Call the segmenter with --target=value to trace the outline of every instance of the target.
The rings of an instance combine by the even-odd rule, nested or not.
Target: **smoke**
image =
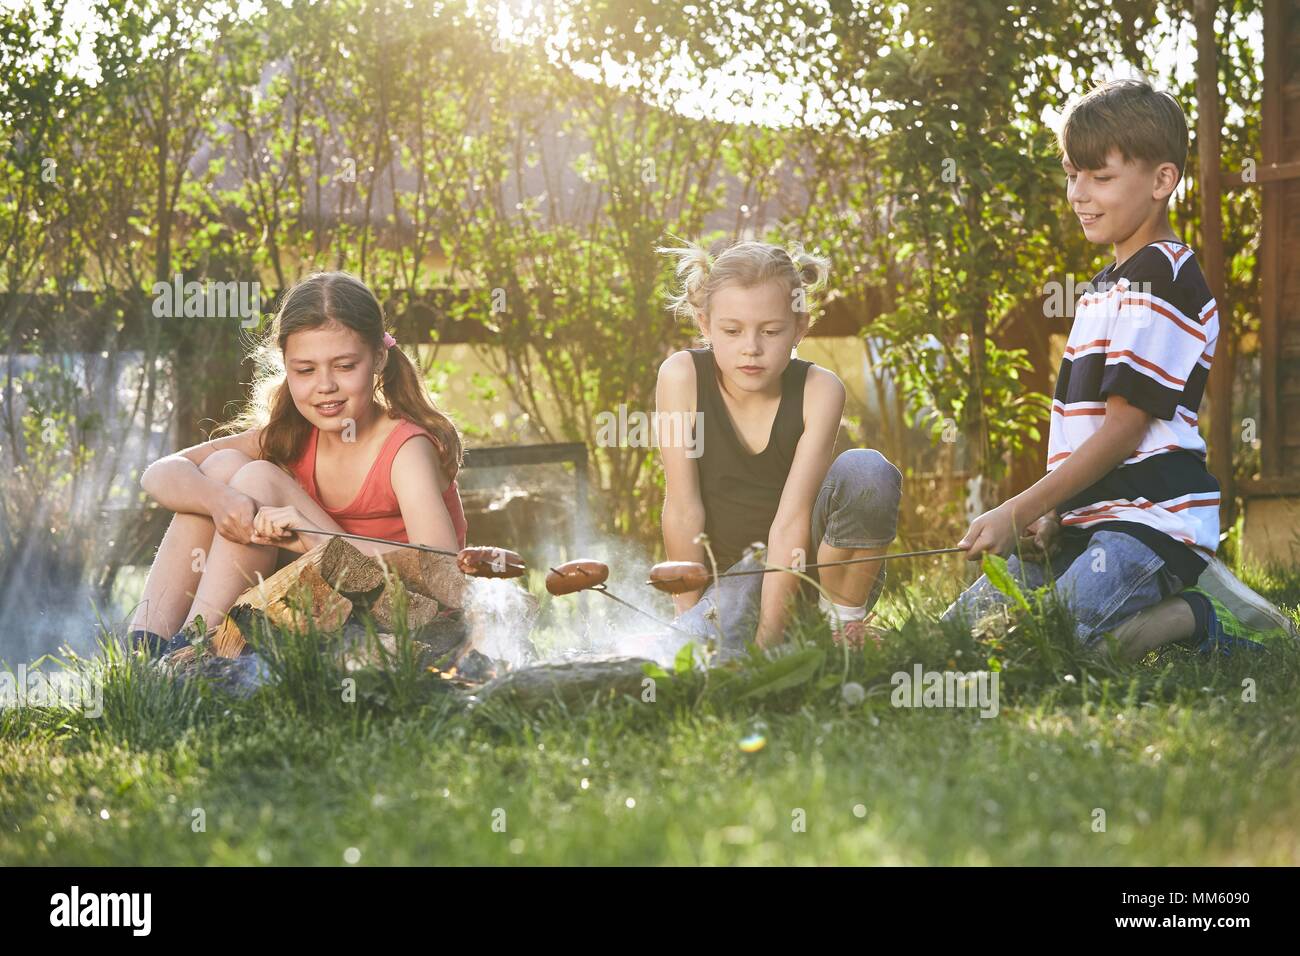
[[[81,654],[93,654],[102,626],[119,626],[120,608],[110,607],[106,570],[129,550],[145,524],[138,506],[137,476],[142,466],[166,450],[172,407],[171,391],[161,362],[146,363],[142,352],[108,350],[102,353],[8,354],[0,401],[5,413],[0,438],[0,613],[0,665],[28,662],[66,646]]]
[[[143,352],[110,351],[102,355],[8,356],[8,384],[0,399],[19,428],[26,417],[36,423],[25,436],[11,427],[0,453],[5,478],[0,497],[0,665],[30,661],[68,646],[81,655],[93,654],[102,629],[123,632],[152,556],[151,533],[142,519],[137,476],[144,465],[172,449],[173,397],[165,363],[144,361]],[[573,478],[553,465],[468,468],[462,493],[477,486],[487,492],[486,514],[471,515],[471,530],[519,544],[532,570],[524,588],[518,580],[471,579],[465,601],[475,648],[511,666],[609,656],[639,656],[668,665],[687,638],[663,625],[675,616],[671,599],[645,584],[654,556],[646,547],[616,537],[587,532],[580,552],[566,542],[583,533],[585,505],[575,500]],[[593,558],[609,565],[608,591],[654,617],[657,622],[594,591],[554,598],[544,591],[547,568],[575,558]],[[122,561],[112,594],[103,571]],[[536,488],[536,494],[517,501],[516,485]],[[46,423],[47,408],[56,411],[58,429]],[[79,444],[89,451],[88,457],[73,458]]]
[[[507,662],[513,668],[534,664],[619,656],[644,657],[667,667],[688,637],[667,627],[675,613],[670,598],[645,584],[655,557],[644,547],[609,536],[592,534],[580,554],[557,542],[545,542],[535,553],[523,555],[532,570],[526,588],[517,580],[472,579],[465,600],[475,648],[490,657]],[[554,598],[545,591],[544,581],[548,568],[576,558],[598,559],[610,568],[606,589],[645,614],[629,608],[594,590]]]

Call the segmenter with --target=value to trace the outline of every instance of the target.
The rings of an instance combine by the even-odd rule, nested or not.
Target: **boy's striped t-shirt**
[[[1117,395],[1154,416],[1136,450],[1120,466],[1058,508],[1063,528],[1076,535],[1102,528],[1131,534],[1150,546],[1188,586],[1194,583],[1218,547],[1220,487],[1206,467],[1206,445],[1198,429],[1198,414],[1218,336],[1217,305],[1189,246],[1177,241],[1161,241],[1147,245],[1117,266],[1114,262],[1090,281],[1079,300],[1060,369],[1051,414],[1047,469],[1052,472],[1103,425],[1107,396]]]

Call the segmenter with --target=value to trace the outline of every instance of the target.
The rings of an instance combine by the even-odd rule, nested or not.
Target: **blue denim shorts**
[[[1119,531],[1098,530],[1089,537],[1065,543],[1049,561],[1013,555],[1007,559],[1009,572],[1027,589],[1037,588],[1054,579],[1057,591],[1076,619],[1076,637],[1083,645],[1089,645],[1133,615],[1178,592],[1186,586],[1179,576],[1168,569],[1163,559],[1139,539]],[[942,621],[960,617],[970,622],[1010,601],[982,575],[942,614]]]
[[[813,563],[821,541],[838,548],[864,549],[885,547],[896,538],[902,479],[900,471],[875,449],[849,449],[839,455],[829,468],[814,504],[811,520],[812,549],[808,563]],[[719,649],[723,658],[742,652],[746,643],[754,639],[760,611],[763,574],[750,574],[737,577],[724,577],[704,591],[699,602],[676,619],[676,626],[702,636],[720,636]],[[878,601],[887,577],[883,564],[867,602],[868,610]],[[763,564],[748,554],[727,571],[760,569]]]

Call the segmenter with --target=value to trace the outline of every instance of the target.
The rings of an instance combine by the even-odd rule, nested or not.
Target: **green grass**
[[[883,647],[850,654],[829,644],[824,627],[803,616],[794,623],[795,657],[705,676],[692,670],[656,677],[656,701],[627,698],[528,711],[496,701],[466,711],[448,685],[400,654],[393,673],[359,673],[354,703],[339,692],[346,674],[314,653],[322,635],[280,636],[272,667],[284,683],[243,700],[158,678],[139,658],[117,654],[73,666],[104,669],[104,716],[30,707],[0,710],[0,865],[31,864],[701,864],[1297,864],[1300,847],[1294,808],[1300,800],[1300,650],[1276,645],[1266,658],[1205,659],[1179,650],[1130,666],[1106,664],[1076,651],[1050,606],[1039,609],[1014,630],[975,637],[933,622],[953,586],[942,572],[895,590],[886,615],[902,625]],[[918,661],[928,669],[973,669],[1000,666],[999,716],[982,720],[973,710],[893,708],[888,677]],[[1295,614],[1300,575],[1273,572],[1249,581]],[[865,701],[845,703],[844,683],[865,687]],[[1256,702],[1242,701],[1245,680],[1254,681]],[[1105,811],[1105,832],[1093,831],[1097,808]]]

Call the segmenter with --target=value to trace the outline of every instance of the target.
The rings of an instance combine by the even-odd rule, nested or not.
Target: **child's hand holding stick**
[[[1061,521],[1056,511],[1052,510],[1045,514],[1027,527],[1021,539],[1022,547],[1028,547],[1040,553],[1046,557],[1050,557],[1056,549],[1057,541],[1061,527]]]
[[[215,507],[211,511],[211,516],[218,534],[227,539],[240,544],[251,543],[255,534],[254,521],[258,508],[256,501],[249,496],[235,489],[227,487]]]
[[[312,532],[321,531],[308,523],[296,508],[291,506],[269,507],[260,508],[253,522],[255,532],[251,540],[252,544],[273,545],[298,553],[304,553],[311,547],[302,536],[289,528],[295,528]]]

